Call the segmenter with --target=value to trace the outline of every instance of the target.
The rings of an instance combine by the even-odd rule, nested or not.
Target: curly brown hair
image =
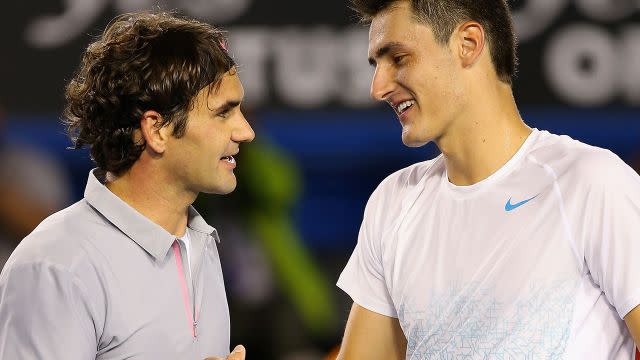
[[[518,62],[516,50],[516,40],[513,22],[507,0],[351,0],[352,7],[359,15],[362,22],[369,22],[379,13],[403,1],[408,1],[417,20],[430,26],[438,43],[443,45],[448,42],[454,30],[459,23],[470,20],[478,21],[485,29],[491,54],[491,59],[499,79],[503,82],[511,85],[516,74]]]
[[[225,73],[234,68],[235,63],[226,50],[223,32],[207,24],[166,12],[148,13],[126,13],[113,19],[98,40],[90,44],[84,54],[78,71],[66,87],[63,120],[74,143],[73,149],[79,149],[87,145],[90,149],[92,158],[100,169],[119,175],[128,170],[139,157],[147,144],[143,140],[135,142],[134,132],[140,128],[140,121],[145,111],[153,110],[162,115],[162,121],[158,126],[174,125],[173,136],[182,137],[186,129],[188,113],[198,92],[207,86],[217,88]]]

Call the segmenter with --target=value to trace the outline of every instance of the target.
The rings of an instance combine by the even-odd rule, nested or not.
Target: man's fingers
[[[207,360],[245,360],[246,352],[246,350],[243,345],[237,345],[234,349],[229,355],[226,359],[224,359],[217,357],[211,357],[204,359]]]
[[[227,360],[245,360],[246,354],[246,350],[243,345],[237,345],[231,353],[227,358]]]

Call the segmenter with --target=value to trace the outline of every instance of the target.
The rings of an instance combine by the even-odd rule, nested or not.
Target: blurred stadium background
[[[232,344],[245,343],[249,359],[324,360],[339,343],[351,301],[333,285],[354,246],[366,199],[376,186],[390,172],[437,155],[435,146],[407,150],[400,141],[400,127],[392,111],[369,100],[368,91],[372,70],[366,62],[367,28],[356,23],[346,1],[332,0],[304,2],[289,0],[51,0],[40,2],[5,2],[0,11],[0,242],[0,266],[10,251],[44,216],[81,198],[91,161],[86,151],[65,150],[70,144],[59,121],[63,100],[63,88],[78,64],[84,48],[115,14],[144,9],[172,9],[228,29],[230,50],[240,66],[247,97],[245,109],[256,130],[258,141],[244,148],[239,157],[239,188],[229,197],[200,196],[196,205],[221,233],[223,260],[232,318]],[[640,0],[525,0],[512,2],[519,40],[520,67],[514,90],[524,119],[531,126],[570,136],[612,150],[636,169],[640,168]]]

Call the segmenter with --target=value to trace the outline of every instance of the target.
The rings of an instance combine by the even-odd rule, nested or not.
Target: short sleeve
[[[45,360],[49,359],[84,360],[95,359],[97,346],[96,333],[86,292],[82,289],[81,285],[71,273],[55,265],[38,263],[34,264],[7,265],[0,276],[0,359],[34,359]]]
[[[593,279],[600,287],[609,301],[615,307],[621,319],[640,303],[640,176],[621,160],[610,152],[606,152],[607,156],[593,163],[599,173],[590,185],[590,189],[586,193],[586,214],[583,220],[585,248],[585,261]]]
[[[355,303],[371,311],[387,316],[397,318],[397,314],[385,281],[382,260],[380,237],[382,232],[375,229],[382,227],[377,216],[379,201],[376,192],[380,191],[380,187],[371,197],[366,207],[356,246],[348,262],[340,276],[337,285],[351,297]]]

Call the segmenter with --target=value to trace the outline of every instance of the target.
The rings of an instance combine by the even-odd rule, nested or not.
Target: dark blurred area
[[[340,341],[351,300],[333,285],[354,247],[364,207],[371,192],[386,175],[409,164],[435,157],[437,150],[433,145],[418,149],[405,149],[400,140],[400,127],[392,111],[374,103],[367,97],[372,70],[367,63],[367,27],[358,24],[346,1],[238,0],[62,0],[39,3],[11,2],[2,5],[0,28],[0,261],[0,266],[13,248],[45,216],[81,198],[91,161],[87,151],[72,151],[59,118],[63,104],[63,90],[78,64],[83,50],[115,14],[144,9],[173,9],[227,29],[230,51],[239,64],[246,95],[245,110],[256,131],[257,141],[240,149],[237,173],[240,182],[235,193],[225,197],[201,195],[195,205],[221,234],[221,252],[231,314],[232,344],[246,344],[249,359],[327,360]],[[533,0],[512,2],[519,40],[520,67],[513,92],[528,125],[610,149],[640,171],[640,5],[637,0]]]

